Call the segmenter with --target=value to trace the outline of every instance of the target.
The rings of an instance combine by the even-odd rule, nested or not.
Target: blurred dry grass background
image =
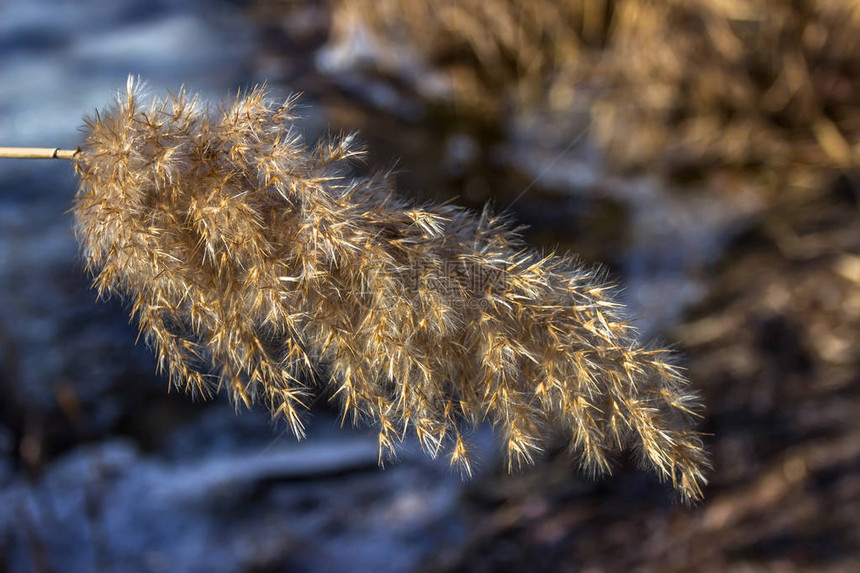
[[[366,1],[334,1],[331,27],[335,42],[349,42],[350,35],[369,33],[380,50],[372,65],[384,73],[403,74],[403,51],[410,52],[442,78],[443,89],[422,91],[424,95],[446,98],[460,113],[485,115],[492,122],[525,108],[546,108],[563,111],[582,104],[590,108],[595,138],[618,168],[654,170],[678,179],[705,176],[721,186],[750,185],[771,195],[789,191],[814,194],[840,171],[855,167],[860,157],[857,141],[860,124],[855,102],[860,73],[860,13],[857,2],[846,0],[789,1],[663,0],[497,0],[490,2],[474,0]]]
[[[663,169],[670,174],[730,175],[730,182],[718,184],[728,187],[743,178],[768,193],[817,192],[842,170],[857,166],[860,150],[856,145],[860,123],[855,103],[860,71],[860,12],[854,1],[791,2],[776,0],[738,2],[723,0],[695,0],[689,1],[624,3],[619,6],[607,62],[611,77],[607,94],[594,110],[598,141],[607,146],[611,156],[622,165]]]

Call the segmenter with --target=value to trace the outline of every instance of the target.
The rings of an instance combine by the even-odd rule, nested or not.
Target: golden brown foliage
[[[581,64],[592,67],[593,53],[605,43],[616,0],[333,0],[333,42],[349,42],[349,35],[370,33],[382,49],[375,64],[388,73],[386,56],[402,53],[405,46],[411,47],[429,67],[443,71],[457,106],[476,113],[495,114],[508,108],[512,100],[514,104],[534,104],[545,98],[550,84],[562,70],[572,72]]]
[[[81,181],[74,208],[76,231],[99,295],[118,293],[130,298],[143,335],[176,385],[205,394],[225,386],[236,401],[262,400],[302,436],[301,410],[317,365],[327,367],[320,379],[339,398],[344,417],[373,421],[379,428],[380,453],[395,447],[411,425],[425,450],[434,456],[447,446],[451,461],[469,474],[471,467],[462,428],[488,418],[503,434],[510,463],[532,462],[552,427],[563,430],[589,470],[607,471],[611,450],[634,446],[662,478],[670,479],[686,498],[700,499],[706,460],[699,436],[688,428],[688,417],[699,407],[683,376],[667,360],[667,352],[641,347],[600,278],[568,257],[541,256],[527,248],[507,222],[485,211],[479,218],[453,205],[414,206],[395,196],[385,178],[343,179],[334,169],[356,153],[348,138],[306,147],[292,128],[292,101],[275,107],[258,88],[212,114],[183,93],[142,107],[132,85],[116,106],[87,120],[85,141],[75,161]]]
[[[449,79],[455,102],[464,108],[498,111],[541,109],[572,112],[576,104],[592,104],[593,135],[617,166],[715,179],[725,186],[725,176],[771,194],[787,190],[818,191],[839,172],[860,165],[860,116],[857,112],[860,89],[860,4],[855,0],[548,0],[334,0],[333,40],[338,43],[350,27],[365,27],[387,51],[401,51],[400,44],[409,45],[432,67]]]
[[[733,0],[638,0],[621,3],[616,14],[611,48],[602,61],[613,81],[594,113],[597,139],[608,147],[614,159],[625,165],[683,171],[742,172],[756,180],[759,188],[777,192],[788,188],[819,190],[834,173],[860,164],[860,116],[857,112],[860,81],[860,4],[855,0],[814,0],[799,2],[780,0],[737,1]]]

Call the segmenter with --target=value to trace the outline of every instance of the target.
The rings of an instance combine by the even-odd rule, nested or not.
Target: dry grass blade
[[[301,412],[310,389],[305,384],[320,363],[327,369],[322,379],[342,406],[344,417],[377,423],[381,450],[394,448],[411,426],[430,455],[449,450],[450,460],[468,474],[472,468],[463,428],[487,418],[502,432],[510,464],[529,463],[541,449],[551,425],[565,431],[588,469],[606,471],[611,450],[633,446],[659,475],[670,480],[686,498],[699,499],[707,460],[699,437],[688,425],[699,405],[666,353],[639,346],[599,276],[567,257],[541,256],[526,247],[506,221],[486,211],[477,217],[455,206],[415,206],[396,196],[384,178],[344,179],[336,168],[356,153],[348,138],[307,147],[292,130],[291,102],[274,106],[258,88],[210,115],[199,101],[182,93],[144,107],[131,85],[115,106],[87,120],[85,143],[75,159],[81,183],[74,206],[75,227],[98,293],[128,296],[142,333],[176,386],[204,394],[225,386],[238,402],[264,401],[302,436]]]

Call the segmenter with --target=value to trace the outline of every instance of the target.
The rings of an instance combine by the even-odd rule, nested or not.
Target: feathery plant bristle
[[[86,139],[75,161],[81,182],[73,211],[86,262],[100,296],[117,293],[129,298],[141,331],[176,386],[206,394],[225,386],[237,402],[265,401],[274,414],[284,416],[297,436],[303,436],[301,415],[319,364],[326,365],[325,383],[341,403],[344,418],[376,422],[381,453],[393,449],[411,427],[425,450],[434,456],[443,451],[468,475],[472,469],[463,429],[489,418],[503,435],[509,464],[531,463],[552,427],[564,430],[587,469],[607,472],[611,450],[632,446],[688,499],[700,499],[707,460],[698,434],[688,426],[699,405],[666,352],[639,346],[601,278],[568,257],[539,255],[527,248],[507,221],[485,210],[479,217],[453,205],[415,206],[396,196],[386,178],[349,179],[339,176],[337,167],[358,154],[348,137],[307,147],[292,129],[292,100],[278,107],[258,88],[213,113],[183,92],[143,107],[132,85],[113,108],[86,120]]]

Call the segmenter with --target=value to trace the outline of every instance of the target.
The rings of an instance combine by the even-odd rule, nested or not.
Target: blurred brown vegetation
[[[607,96],[598,102],[594,115],[598,140],[605,145],[614,159],[625,166],[658,168],[674,174],[702,172],[729,175],[733,185],[741,178],[771,193],[818,191],[840,171],[857,165],[860,151],[855,144],[860,133],[860,119],[856,107],[856,93],[860,80],[860,15],[856,1],[780,1],[689,0],[685,1],[619,3],[611,45],[605,59],[610,75]]]
[[[369,32],[378,44],[380,56],[372,60],[377,72],[401,74],[403,51],[410,52],[442,78],[446,89],[421,94],[444,99],[461,113],[483,115],[490,121],[503,121],[503,114],[535,107],[560,111],[579,105],[590,107],[595,139],[619,168],[654,170],[674,178],[705,176],[721,185],[744,185],[775,194],[790,189],[813,194],[841,171],[856,166],[860,156],[856,143],[860,129],[860,118],[854,105],[860,78],[860,11],[856,2],[848,0],[792,2],[785,0],[620,0],[454,1],[353,0],[333,3],[332,32],[337,43],[359,32]]]

